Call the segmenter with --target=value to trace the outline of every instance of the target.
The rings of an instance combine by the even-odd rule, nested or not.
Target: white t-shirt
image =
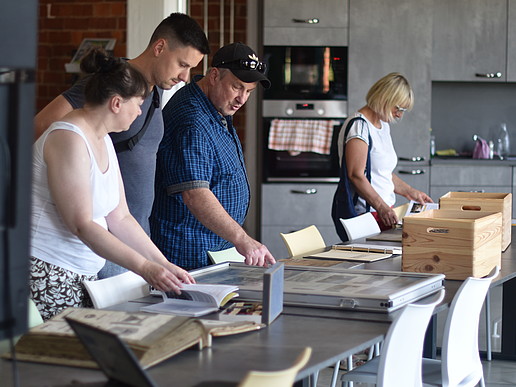
[[[371,158],[371,185],[384,201],[387,205],[392,206],[395,204],[394,184],[392,180],[392,175],[397,164],[397,156],[392,141],[390,133],[390,127],[387,122],[381,121],[381,129],[376,128],[362,113],[356,113],[347,119],[340,131],[338,140],[339,160],[342,161],[342,154],[345,130],[348,122],[355,117],[361,117],[366,121],[356,120],[351,127],[347,137],[345,140],[346,143],[353,138],[357,138],[369,145],[369,133],[373,142],[370,154]],[[366,203],[364,199],[359,198],[356,206],[356,210],[359,214],[366,211]],[[371,212],[375,210],[371,206]]]
[[[116,154],[110,136],[106,135],[104,139],[108,152],[109,162],[108,169],[103,173],[98,166],[91,148],[85,136],[78,126],[65,122],[55,122],[50,127],[36,142],[33,147],[32,219],[31,255],[48,263],[56,265],[70,271],[83,275],[95,275],[104,266],[105,260],[96,254],[77,237],[71,233],[64,223],[51,196],[48,184],[47,166],[44,160],[43,153],[44,145],[49,133],[57,129],[69,130],[80,135],[85,141],[90,157],[90,178],[92,190],[92,210],[93,220],[107,230],[107,223],[105,217],[118,206],[120,197],[119,176],[119,169]]]

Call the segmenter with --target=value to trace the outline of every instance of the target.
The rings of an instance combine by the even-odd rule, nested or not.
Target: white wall
[[[127,0],[127,58],[134,58],[144,51],[156,26],[166,17],[174,12],[178,12],[187,13],[186,0]],[[163,107],[175,91],[184,85],[182,82],[180,85],[175,86],[170,90],[164,92],[162,100]]]

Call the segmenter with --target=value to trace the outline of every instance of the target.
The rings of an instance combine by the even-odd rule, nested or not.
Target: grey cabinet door
[[[483,165],[479,166],[465,165],[432,165],[431,170],[430,195],[435,202],[442,196],[448,192],[482,192],[505,193],[513,193],[513,218],[515,209],[514,194],[514,180],[516,177],[516,169],[511,166],[493,166]]]
[[[264,0],[264,45],[288,45],[311,46],[325,45],[344,46],[348,44],[348,0],[298,0],[294,1],[284,0]]]
[[[405,182],[411,186],[425,193],[429,194],[430,172],[430,167],[428,164],[400,162],[394,172]],[[409,201],[409,200],[400,195],[396,195],[396,206],[400,205]]]
[[[432,79],[444,81],[505,81],[507,77],[506,67],[507,63],[507,0],[434,0],[433,37]],[[501,73],[501,78],[489,78],[486,74],[494,74]]]
[[[400,72],[407,77],[415,93],[415,104],[413,110],[406,113],[401,122],[392,125],[391,130],[395,149],[400,157],[424,156],[428,161],[429,151],[429,133],[431,114],[431,90],[430,73],[432,40],[432,0],[402,0],[398,1],[386,0],[350,0],[350,24],[348,106],[350,115],[365,104],[365,97],[369,89],[378,79],[391,72]]]
[[[262,193],[261,232],[261,242],[265,244],[276,258],[283,258],[287,257],[287,251],[278,233],[289,233],[314,224],[319,230],[327,244],[332,244],[341,241],[336,233],[331,216],[331,209],[333,197],[338,184],[304,183],[296,183],[294,184],[262,184]]]
[[[508,0],[508,26],[507,49],[507,82],[516,82],[516,0]]]
[[[454,186],[493,187],[512,186],[512,166],[506,166],[470,165],[432,165],[431,176],[431,186]]]

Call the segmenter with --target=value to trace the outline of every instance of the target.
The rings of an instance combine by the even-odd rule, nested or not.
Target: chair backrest
[[[450,307],[444,328],[442,348],[442,373],[443,385],[453,385],[457,386],[466,379],[474,381],[471,385],[475,385],[482,378],[483,372],[478,346],[478,331],[481,309],[493,278],[498,277],[499,269],[497,266],[487,278],[476,278],[470,277],[465,280],[455,295]]]
[[[419,302],[406,305],[399,313],[391,325],[385,339],[380,357],[377,378],[377,387],[411,386],[416,387],[422,386],[422,355],[425,335],[429,321],[437,304],[442,301],[444,294],[443,289],[429,300]]]
[[[43,319],[36,305],[32,299],[28,299],[28,328],[30,328],[34,327],[43,323]]]
[[[150,294],[149,284],[141,277],[133,272],[127,270],[127,272],[111,277],[95,281],[83,281],[84,284],[93,302],[94,307],[97,309],[105,308],[110,306],[146,296]]]
[[[283,370],[270,372],[258,371],[250,371],[238,386],[239,387],[261,387],[265,386],[270,387],[291,387],[299,370],[305,366],[309,359],[312,351],[310,347],[306,347],[298,357],[295,362],[290,368]]]
[[[376,220],[370,212],[366,212],[353,218],[345,219],[339,218],[345,230],[349,240],[353,240],[369,236],[380,233],[380,229],[378,224]]]
[[[224,262],[245,262],[245,257],[238,252],[235,247],[234,247],[219,251],[207,251],[208,256],[213,264]]]
[[[285,234],[280,232],[280,235],[284,242],[290,255],[290,257],[302,254],[325,247],[326,245],[322,236],[316,226],[313,225],[297,231]]]
[[[27,306],[27,320],[29,329],[34,327],[44,322],[40,313],[35,304],[33,300],[29,298]],[[9,338],[4,340],[0,340],[0,355],[9,351],[10,351],[10,342]],[[13,344],[17,343],[21,336],[21,334],[13,338]]]

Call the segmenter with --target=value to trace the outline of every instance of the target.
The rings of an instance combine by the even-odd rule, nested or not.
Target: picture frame
[[[65,63],[65,68],[66,72],[71,73],[80,73],[80,62],[84,57],[91,49],[95,47],[99,47],[103,48],[107,52],[113,51],[117,39],[111,38],[84,38],[75,54],[72,59],[70,63]]]

